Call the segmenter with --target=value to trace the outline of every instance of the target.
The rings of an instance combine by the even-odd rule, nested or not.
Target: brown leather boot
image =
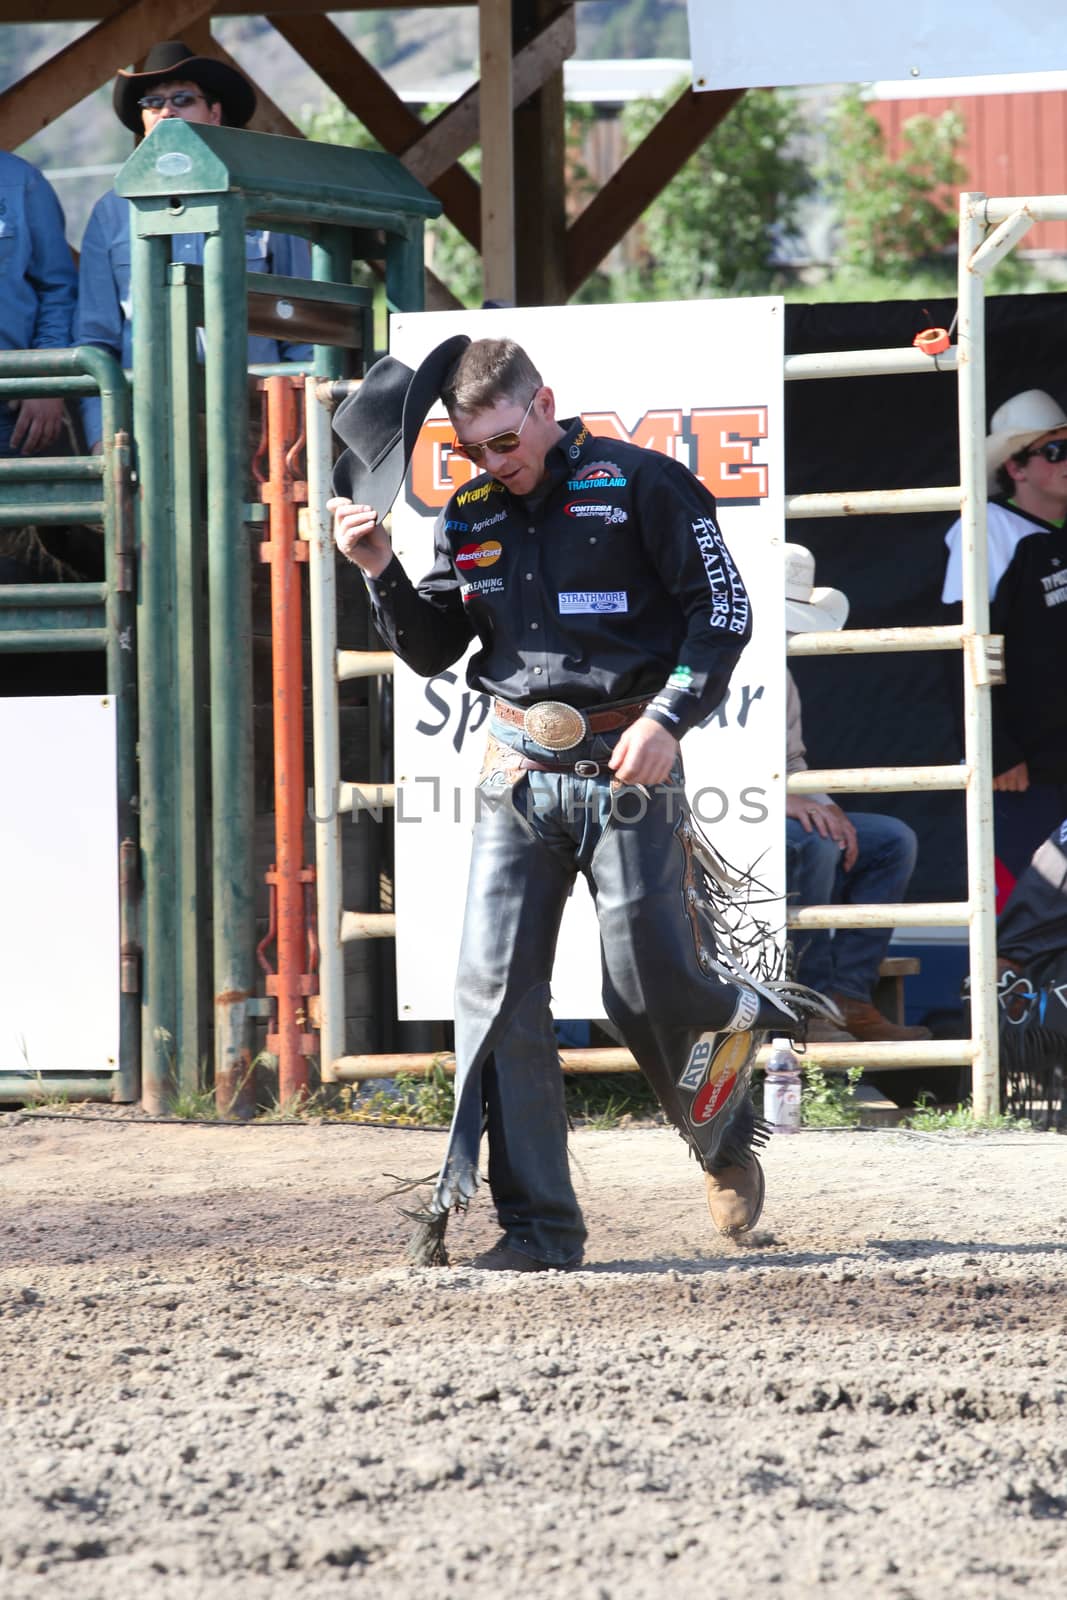
[[[857,1042],[854,1035],[827,1019],[815,1018],[808,1023],[805,1037],[808,1044],[835,1043],[846,1043]]]
[[[735,1237],[751,1229],[758,1220],[763,1208],[765,1193],[765,1179],[759,1160],[752,1156],[747,1164],[728,1166],[716,1172],[705,1172],[706,1193],[708,1209],[717,1232],[729,1237]]]
[[[843,1015],[846,1029],[859,1042],[900,1042],[930,1039],[932,1035],[928,1028],[918,1025],[901,1025],[893,1022],[868,1000],[863,1000],[835,993],[833,998]]]

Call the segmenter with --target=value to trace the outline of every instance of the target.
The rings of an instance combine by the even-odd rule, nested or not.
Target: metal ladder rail
[[[310,577],[317,599],[312,605],[313,681],[316,704],[316,793],[317,881],[330,884],[329,896],[320,899],[322,1071],[324,1082],[383,1074],[367,1057],[344,1058],[342,946],[349,939],[396,936],[396,914],[344,911],[339,899],[340,816],[357,808],[379,811],[396,803],[392,786],[340,782],[336,753],[336,700],[338,679],[392,671],[390,652],[337,652],[333,598],[332,543],[323,485],[328,481],[330,452],[328,420],[314,390],[309,391],[309,464],[313,449],[319,449],[318,470],[308,474],[319,483],[308,491],[312,554]],[[911,350],[834,352],[786,358],[786,380],[957,370],[956,349],[936,358]],[[974,763],[970,759],[963,767],[890,768],[807,773],[789,781],[789,793],[866,788],[883,792],[916,787],[973,790]],[[790,645],[790,654],[959,649],[974,661],[973,631],[964,628],[854,630],[845,637],[835,634],[809,635]],[[787,497],[786,514],[791,518],[959,508],[961,487],[942,488]],[[879,1066],[974,1065],[981,1047],[973,1040],[812,1047],[812,1056],[833,1064]],[[966,903],[922,906],[805,908],[789,917],[791,926],[960,925],[973,921],[974,892]],[[389,1056],[390,1070],[427,1070],[435,1057]],[[627,1065],[626,1052],[613,1052],[611,1071]]]
[[[927,766],[809,771],[787,779],[787,793],[900,792],[915,789],[963,789],[967,816],[968,893],[966,902],[889,906],[805,907],[787,914],[788,927],[826,928],[911,925],[968,927],[971,971],[988,980],[971,986],[980,997],[972,1008],[971,1039],[878,1046],[878,1066],[933,1065],[934,1043],[938,1059],[971,1066],[975,1114],[981,1117],[999,1109],[998,1048],[995,1003],[987,1003],[994,986],[995,922],[992,888],[992,771],[989,690],[996,677],[1001,651],[988,635],[984,474],[974,446],[984,438],[983,320],[964,299],[964,279],[971,258],[961,230],[959,344],[935,359],[920,351],[858,352],[786,358],[785,379],[887,375],[943,370],[957,372],[961,449],[960,484],[938,488],[786,497],[786,518],[948,510],[970,511],[963,552],[964,617],[961,628],[906,628],[813,634],[788,641],[789,656],[960,649],[965,685],[965,761],[961,767]],[[811,1052],[828,1065],[874,1064],[870,1045],[822,1045]]]
[[[139,1090],[139,950],[137,942],[138,828],[136,809],[136,654],[134,646],[134,542],[129,384],[118,363],[102,350],[83,345],[67,349],[0,352],[0,399],[62,394],[66,399],[99,394],[102,403],[103,449],[99,456],[55,458],[15,458],[0,463],[0,492],[14,485],[15,497],[0,506],[0,527],[32,523],[101,522],[104,528],[105,582],[0,585],[0,653],[105,652],[108,692],[116,701],[116,784],[120,939],[119,1056],[115,1073],[42,1076],[49,1091],[123,1102],[136,1100]],[[27,1097],[24,1076],[0,1073],[0,1103]]]

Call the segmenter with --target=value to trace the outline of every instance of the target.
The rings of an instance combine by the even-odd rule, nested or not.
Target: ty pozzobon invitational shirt
[[[716,708],[751,632],[751,607],[741,577],[718,528],[714,498],[685,466],[657,452],[593,434],[577,419],[562,423],[565,433],[546,458],[547,477],[534,496],[515,497],[486,474],[454,493],[435,525],[435,560],[429,573],[414,586],[396,557],[369,588],[377,625],[390,647],[419,674],[432,677],[456,661],[475,637],[480,645],[467,667],[469,685],[522,708],[553,698],[587,711],[651,696],[647,713],[679,738]]]

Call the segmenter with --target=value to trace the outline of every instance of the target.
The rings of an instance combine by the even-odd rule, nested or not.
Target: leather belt
[[[590,733],[612,732],[624,729],[642,715],[649,703],[647,699],[625,707],[616,709],[580,713]],[[493,714],[502,722],[511,726],[526,727],[527,708],[516,707],[495,698],[493,704]]]
[[[582,760],[572,763],[553,763],[541,762],[522,755],[508,765],[514,769],[561,774],[572,772],[577,776],[587,778],[599,776],[602,771],[609,770],[603,764],[590,760]]]

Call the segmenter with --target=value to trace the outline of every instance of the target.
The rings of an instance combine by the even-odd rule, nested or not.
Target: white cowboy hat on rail
[[[785,550],[786,632],[833,631],[841,629],[848,617],[849,601],[842,591],[829,587],[814,588],[815,561],[812,552],[800,544],[786,543]]]

